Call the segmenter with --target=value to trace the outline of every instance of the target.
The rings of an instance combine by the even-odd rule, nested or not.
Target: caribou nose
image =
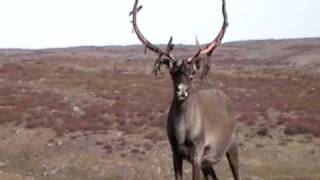
[[[181,99],[186,99],[184,98],[188,97],[187,86],[184,84],[179,84],[177,88],[177,94],[180,100]]]

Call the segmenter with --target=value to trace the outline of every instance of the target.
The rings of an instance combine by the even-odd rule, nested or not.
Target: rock
[[[47,80],[43,77],[42,76],[39,80],[40,83],[42,83],[46,81]]]
[[[74,112],[81,116],[82,116],[86,113],[78,106],[74,106],[73,109]]]
[[[58,140],[56,144],[58,145],[56,146],[61,146],[62,145],[62,141],[60,140],[59,141]]]
[[[77,106],[74,106],[73,109],[74,112],[79,112],[80,110],[81,109]]]

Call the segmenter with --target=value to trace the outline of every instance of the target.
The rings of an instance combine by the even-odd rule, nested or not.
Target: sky
[[[0,0],[0,48],[27,48],[32,49],[91,45],[98,46],[139,44],[137,37],[132,32],[131,18],[129,15],[135,0]],[[226,0],[229,19],[229,26],[223,42],[243,40],[320,37],[320,0]],[[140,0],[138,4],[143,4],[143,9],[139,12],[138,21],[139,26],[144,35],[153,43],[166,43],[172,35],[175,44],[195,44],[195,36],[199,39],[200,43],[210,42],[217,35],[222,23],[221,0]]]

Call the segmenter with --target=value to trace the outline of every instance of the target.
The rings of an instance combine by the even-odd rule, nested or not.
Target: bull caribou
[[[209,64],[207,59],[211,57],[213,51],[220,45],[226,31],[228,24],[225,4],[225,0],[222,0],[222,11],[224,20],[220,31],[213,41],[209,43],[203,48],[197,43],[199,48],[193,56],[180,60],[173,56],[172,51],[174,47],[171,37],[165,51],[150,42],[145,37],[141,32],[137,24],[137,12],[142,9],[142,6],[138,6],[138,0],[135,0],[134,6],[131,13],[132,17],[133,30],[145,48],[155,52],[158,56],[154,66],[155,75],[160,69],[161,65],[165,65],[169,70],[173,84],[174,93],[167,121],[167,133],[171,146],[172,151],[175,176],[175,180],[182,180],[183,159],[189,161],[192,165],[192,172],[193,180],[200,180],[201,170],[206,180],[207,179],[217,180],[213,167],[225,154],[235,180],[240,180],[239,171],[239,163],[236,126],[236,122],[233,117],[231,105],[229,98],[222,92],[216,89],[204,90],[197,90],[192,87],[192,77],[202,67],[202,75],[206,75],[209,70]]]

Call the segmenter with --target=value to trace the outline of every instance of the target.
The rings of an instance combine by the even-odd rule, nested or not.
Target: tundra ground
[[[166,134],[166,116],[172,96],[171,82],[165,67],[159,77],[155,77],[151,72],[155,57],[151,52],[144,56],[142,46],[128,46],[126,47],[84,47],[61,49],[27,50],[0,50],[0,179],[13,180],[78,180],[165,179],[173,179],[171,153]],[[244,180],[262,179],[275,180],[320,180],[320,39],[300,39],[296,40],[235,42],[222,45],[212,57],[211,71],[208,78],[202,81],[195,77],[195,85],[197,89],[214,88],[223,90],[232,100],[235,112],[235,117],[239,122],[238,130],[240,143],[241,173]],[[231,174],[225,158],[215,168],[219,177],[231,179]],[[177,46],[176,54],[182,57],[193,53],[196,48],[189,46]],[[185,177],[190,180],[191,166],[185,163]]]

